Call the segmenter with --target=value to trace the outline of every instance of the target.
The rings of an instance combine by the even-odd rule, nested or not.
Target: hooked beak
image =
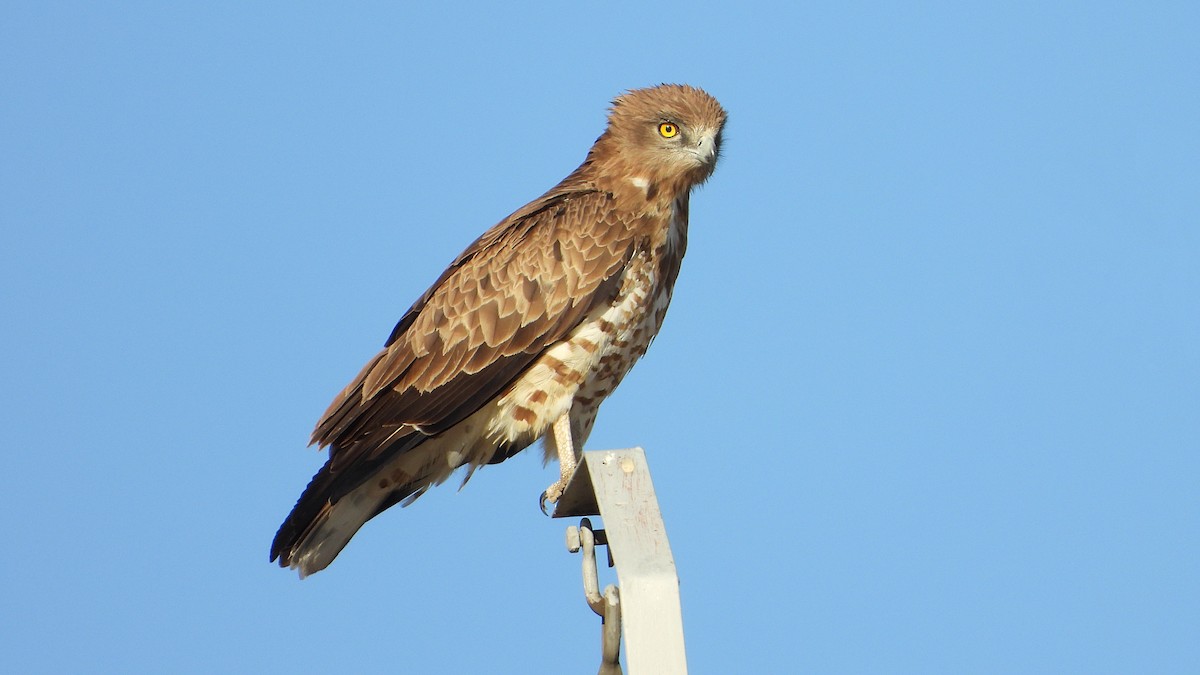
[[[715,133],[706,132],[700,134],[696,144],[692,150],[698,161],[705,166],[712,166],[716,162],[719,141]]]

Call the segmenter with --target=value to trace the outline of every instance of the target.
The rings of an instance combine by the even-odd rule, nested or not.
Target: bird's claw
[[[564,491],[564,487],[561,481],[548,487],[541,495],[539,499],[539,505],[543,513],[548,516],[552,515],[547,509],[547,503],[556,505]]]

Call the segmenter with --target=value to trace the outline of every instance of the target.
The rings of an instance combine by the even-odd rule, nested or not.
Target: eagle
[[[590,149],[582,164],[554,187],[494,225],[462,252],[400,319],[381,350],[335,398],[317,424],[310,443],[329,448],[329,459],[313,478],[273,539],[270,559],[305,576],[326,568],[365,522],[398,503],[406,506],[463,467],[463,485],[480,466],[502,462],[544,437],[544,459],[558,458],[561,477],[542,494],[542,507],[559,499],[592,428],[600,405],[645,351],[663,323],[686,247],[690,192],[710,177],[719,158],[726,113],[715,98],[693,86],[666,84],[626,92],[612,100],[606,129]]]

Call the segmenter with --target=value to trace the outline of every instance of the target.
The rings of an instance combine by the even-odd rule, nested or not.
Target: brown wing
[[[335,399],[315,429],[312,442],[331,446],[330,471],[341,473],[338,494],[360,484],[385,457],[414,447],[424,438],[449,429],[501,393],[543,351],[565,337],[595,305],[609,301],[616,292],[621,270],[634,252],[633,230],[612,208],[612,195],[600,191],[550,192],[485,233],[464,252],[400,320],[384,348]]]

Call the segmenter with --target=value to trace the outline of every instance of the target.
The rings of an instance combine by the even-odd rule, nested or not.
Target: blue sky
[[[271,536],[324,456],[304,448],[316,417],[387,336],[402,311],[477,234],[572,171],[603,127],[606,103],[622,90],[668,81],[704,86],[730,110],[723,164],[693,200],[689,251],[663,334],[602,411],[589,448],[646,447],[679,567],[690,666],[694,673],[1188,672],[1200,658],[1200,25],[1196,3],[522,3],[400,7],[398,3],[17,3],[0,12],[0,297],[5,465],[0,482],[7,518],[0,651],[13,672],[536,672],[593,672],[599,656],[598,622],[582,602],[578,562],[562,545],[564,525],[537,512],[537,495],[557,474],[534,451],[481,471],[461,493],[449,485],[369,523],[330,569],[302,582],[266,562]]]

